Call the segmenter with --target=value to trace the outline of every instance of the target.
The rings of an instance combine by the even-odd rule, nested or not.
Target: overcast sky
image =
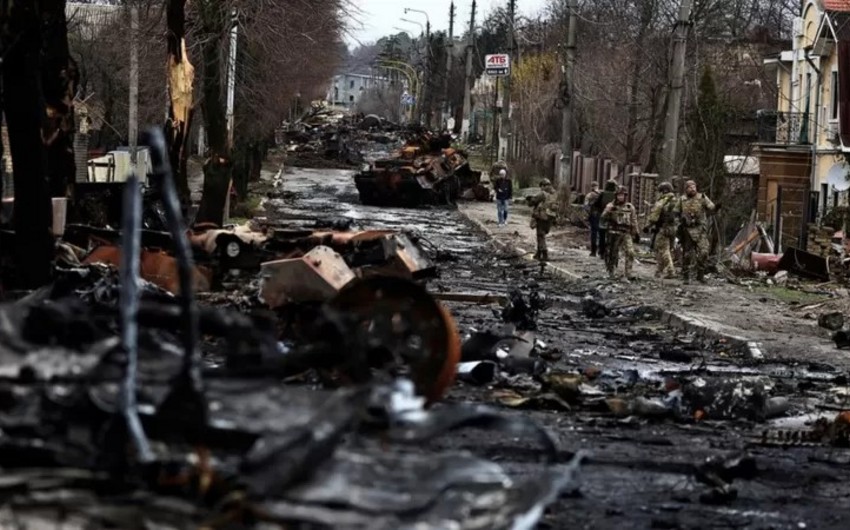
[[[347,41],[350,47],[358,46],[359,42],[366,43],[374,42],[383,36],[398,33],[397,27],[407,30],[414,36],[422,31],[417,25],[401,21],[401,17],[425,23],[424,15],[417,13],[404,14],[404,8],[408,7],[427,11],[432,25],[432,31],[448,30],[450,0],[430,0],[426,2],[410,0],[352,0],[361,12],[355,16],[360,20],[352,22],[351,35],[348,36]],[[457,24],[462,24],[464,28],[468,26],[472,0],[455,0],[456,10],[455,35],[463,33]],[[519,13],[527,15],[537,15],[550,0],[517,0],[517,9]],[[478,0],[476,23],[480,22],[492,8],[502,5],[507,5],[507,0]]]

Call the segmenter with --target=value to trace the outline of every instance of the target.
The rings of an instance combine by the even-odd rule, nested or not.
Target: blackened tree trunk
[[[65,12],[66,0],[43,0],[38,3],[42,35],[41,47],[42,53],[41,76],[43,95],[46,106],[42,124],[42,138],[46,146],[47,164],[47,177],[52,197],[64,197],[69,195],[75,174],[74,141],[75,126],[74,122],[73,103],[79,79],[79,74],[77,66],[70,56],[67,35],[67,26]]]
[[[186,24],[185,9],[186,0],[168,0],[166,6],[167,28],[167,68],[170,103],[169,108],[169,118],[165,127],[165,135],[168,141],[169,157],[179,194],[183,200],[188,200],[190,193],[188,185],[187,165],[189,132],[194,108],[193,94],[194,82],[194,68],[187,58],[185,35]]]
[[[13,225],[16,232],[15,262],[19,281],[23,288],[35,288],[48,282],[50,278],[53,248],[51,233],[52,211],[47,176],[46,149],[42,137],[42,126],[45,116],[45,103],[42,91],[41,55],[42,51],[41,17],[34,2],[20,0],[3,4],[0,23],[2,28],[3,80],[3,108],[7,121],[14,178],[15,203]]]
[[[207,1],[198,7],[204,40],[201,52],[203,63],[202,89],[203,97],[202,106],[209,147],[209,155],[203,166],[204,175],[203,194],[196,222],[210,222],[221,225],[224,220],[224,211],[232,177],[231,147],[227,137],[225,102],[222,91],[225,70],[222,60],[223,37],[226,33],[226,24],[230,18],[217,2]]]

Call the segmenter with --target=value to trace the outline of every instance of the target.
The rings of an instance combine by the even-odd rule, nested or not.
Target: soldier
[[[596,206],[600,212],[603,212],[607,205],[613,202],[619,186],[615,179],[610,179],[606,183],[602,192],[596,202]],[[606,250],[608,246],[607,241],[608,228],[606,220],[600,216],[598,254],[600,258],[605,258]]]
[[[546,236],[549,232],[556,217],[555,213],[555,191],[551,183],[548,179],[543,179],[540,184],[541,193],[529,199],[529,204],[533,207],[531,227],[536,229],[537,239],[537,251],[534,257],[542,264],[548,260],[548,251],[546,243]]]
[[[680,223],[678,233],[683,249],[683,279],[685,284],[690,283],[690,277],[694,272],[699,282],[704,283],[709,251],[708,234],[708,224],[707,215],[713,213],[718,209],[710,199],[703,194],[697,192],[697,187],[694,181],[688,180],[685,185],[685,195],[680,198],[674,211],[679,218]]]
[[[675,278],[675,271],[671,251],[675,244],[677,221],[675,210],[678,202],[674,193],[672,185],[668,182],[663,182],[658,187],[659,197],[650,213],[647,226],[644,228],[644,232],[653,231],[653,247],[656,256],[657,266],[655,278]]]
[[[599,185],[596,181],[591,184],[591,191],[585,196],[584,203],[585,210],[588,212],[588,222],[590,226],[590,256],[596,256],[599,248],[600,236],[600,217],[602,212],[602,208],[599,201],[601,194],[599,190]]]
[[[620,256],[621,251],[625,258],[625,274],[626,280],[632,280],[632,268],[635,255],[634,248],[634,239],[638,237],[638,224],[636,210],[632,204],[627,202],[627,189],[621,186],[616,193],[614,201],[606,206],[601,218],[607,223],[608,230],[607,243],[607,252],[605,257],[606,265],[609,275],[613,280]]]

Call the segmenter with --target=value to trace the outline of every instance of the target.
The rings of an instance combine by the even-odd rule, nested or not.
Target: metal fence
[[[812,116],[808,113],[795,113],[775,111],[760,111],[757,116],[758,132],[758,139],[760,143],[787,145],[809,145],[813,137],[815,124]]]

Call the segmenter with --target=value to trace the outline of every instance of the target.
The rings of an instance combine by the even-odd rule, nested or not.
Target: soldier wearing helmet
[[[694,181],[690,180],[685,183],[685,195],[680,198],[675,209],[680,224],[678,232],[683,250],[683,275],[684,283],[689,283],[691,275],[695,273],[698,281],[703,283],[709,256],[708,227],[708,215],[713,213],[718,209],[712,201],[705,195],[697,192],[697,186]]]
[[[650,213],[647,225],[644,230],[646,232],[653,231],[652,246],[655,252],[657,265],[655,278],[674,278],[675,271],[671,252],[674,246],[677,226],[677,219],[674,211],[677,205],[677,201],[672,186],[669,182],[662,182],[658,187],[659,196]]]
[[[632,279],[632,268],[635,256],[634,245],[634,239],[638,237],[638,225],[636,209],[631,203],[627,202],[628,190],[622,185],[616,192],[615,199],[605,207],[602,218],[607,224],[608,229],[607,248],[605,260],[609,276],[614,279],[618,265],[621,252],[625,259],[625,276],[627,281]]]
[[[546,242],[546,238],[556,218],[555,191],[550,181],[544,178],[540,183],[541,192],[537,195],[529,199],[529,204],[533,207],[531,223],[531,227],[536,229],[537,241],[537,251],[534,257],[542,264],[548,260],[548,250]]]
[[[600,249],[600,217],[605,205],[601,205],[601,195],[598,182],[592,182],[590,192],[585,196],[584,203],[584,207],[588,214],[588,223],[590,226],[590,255],[595,257]]]

